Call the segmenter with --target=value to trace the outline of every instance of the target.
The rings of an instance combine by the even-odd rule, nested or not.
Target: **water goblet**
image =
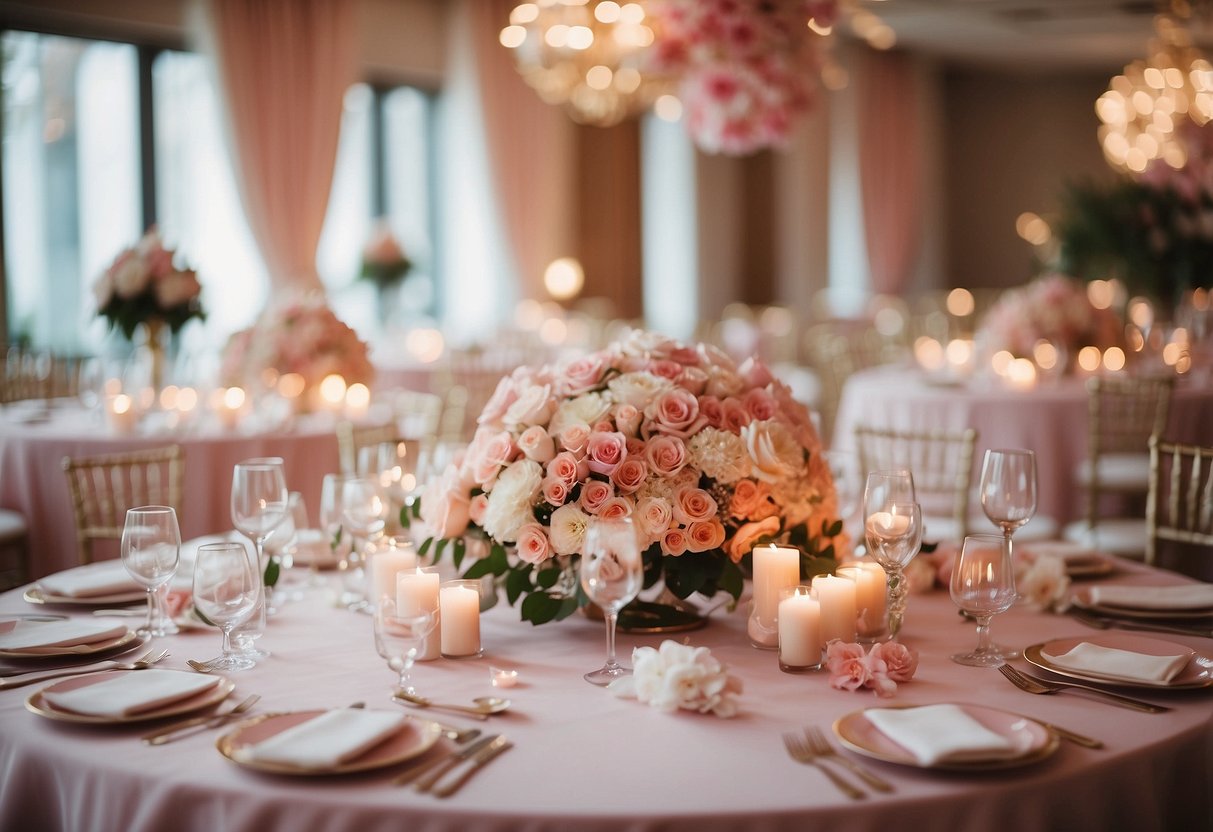
[[[990,449],[985,452],[980,483],[980,494],[983,510],[988,518],[1001,529],[1009,555],[1011,551],[1012,536],[1017,529],[1029,522],[1036,512],[1037,498],[1037,478],[1034,452],[1030,450],[1014,449]]]
[[[903,501],[891,495],[898,489],[889,490],[878,474],[869,474],[869,487],[865,492],[864,512],[865,516],[865,537],[869,554],[886,571],[888,591],[888,625],[890,637],[895,640],[903,624],[907,597],[904,568],[917,554],[921,546],[922,526],[921,508],[917,502]]]
[[[124,566],[133,579],[146,588],[148,600],[148,613],[145,625],[139,629],[140,633],[152,636],[162,636],[178,632],[177,628],[165,609],[160,589],[167,586],[177,569],[180,559],[180,533],[175,509],[167,506],[146,506],[129,509],[126,514],[121,540],[121,558]]]
[[[412,506],[419,491],[420,481],[421,441],[413,439],[400,439],[386,442],[362,449],[360,470],[364,475],[376,477],[383,491],[388,507],[389,524],[395,529],[399,524],[399,512]]]
[[[585,679],[595,685],[603,686],[618,678],[631,675],[632,670],[617,663],[615,652],[615,635],[619,611],[638,594],[643,582],[643,568],[636,528],[629,517],[612,519],[592,519],[585,532],[579,567],[579,576],[581,585],[589,599],[603,609],[606,622],[607,657],[604,666],[597,670],[584,674]]]
[[[409,681],[409,673],[429,635],[435,626],[437,618],[434,611],[420,610],[410,614],[397,611],[396,601],[384,597],[375,608],[373,630],[376,649],[379,654],[398,675],[393,687],[409,694],[417,693]]]
[[[234,467],[231,497],[231,514],[234,526],[254,544],[254,564],[261,581],[260,601],[252,616],[237,628],[238,642],[245,654],[263,658],[270,654],[253,646],[252,642],[263,634],[265,617],[270,611],[269,593],[264,584],[264,545],[266,540],[283,521],[286,515],[289,496],[285,482],[282,459],[275,457],[246,459]]]
[[[232,647],[232,630],[253,613],[258,598],[260,582],[245,546],[238,542],[203,544],[198,550],[193,577],[193,603],[201,614],[221,628],[223,638],[222,655],[205,663],[214,670],[235,671],[248,669],[256,665],[253,660],[234,651]]]
[[[959,664],[984,667],[1001,665],[1008,659],[1016,657],[1019,653],[992,643],[989,627],[992,616],[1009,610],[1016,598],[1014,571],[1011,558],[1002,538],[996,535],[969,535],[964,540],[961,553],[953,569],[950,584],[951,597],[961,610],[976,619],[978,646],[971,652],[954,654],[950,658]]]
[[[371,477],[353,477],[343,481],[341,495],[341,525],[351,536],[351,548],[344,575],[346,585],[342,600],[348,607],[361,609],[367,603],[363,590],[365,581],[365,567],[371,542],[383,534],[386,524],[387,505],[377,478]]]

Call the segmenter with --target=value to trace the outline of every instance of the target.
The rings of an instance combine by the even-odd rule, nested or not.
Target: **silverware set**
[[[143,736],[142,741],[153,746],[169,743],[203,731],[219,727],[244,715],[259,701],[260,695],[255,694],[248,697],[231,709],[223,713],[190,718],[159,729]]]
[[[428,793],[441,798],[446,798],[456,793],[472,776],[496,757],[514,746],[502,733],[479,738],[447,754],[417,761],[392,781],[394,785],[405,786],[412,784],[417,792]],[[465,767],[452,778],[444,779],[451,772],[466,763]]]
[[[867,799],[868,794],[825,763],[828,761],[843,766],[861,779],[874,790],[886,793],[893,792],[893,786],[868,769],[842,755],[828,740],[820,729],[808,726],[802,734],[787,732],[783,734],[783,742],[790,757],[800,763],[814,766],[824,773],[841,792],[855,800]]]
[[[1099,615],[1071,607],[1069,614],[1081,623],[1096,629],[1106,630],[1111,628],[1178,635],[1213,638],[1213,627],[1162,623],[1153,621],[1131,620]]]
[[[104,666],[89,668],[78,668],[38,675],[33,678],[20,678],[10,677],[0,680],[0,690],[6,690],[25,686],[64,677],[83,675],[91,673],[110,671],[135,671],[149,668],[163,660],[170,655],[168,650],[163,650],[158,653],[153,649],[134,662],[124,662],[108,661]]]
[[[1047,680],[1021,672],[1007,663],[998,667],[999,672],[1020,689],[1032,694],[1043,695],[1052,695],[1068,689],[1082,690],[1103,697],[1112,704],[1147,713],[1159,713],[1169,711],[1169,708],[1108,691],[1096,687],[1070,682],[1063,682]]]

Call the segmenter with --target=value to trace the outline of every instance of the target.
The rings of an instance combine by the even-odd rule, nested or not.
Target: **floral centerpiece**
[[[815,95],[815,79],[820,68],[819,38],[807,25],[811,19],[825,32],[837,17],[837,3],[832,0],[655,0],[649,10],[660,26],[654,59],[657,70],[681,77],[679,97],[686,109],[686,126],[694,142],[706,152],[741,155],[786,143],[797,117],[810,110]]]
[[[174,264],[175,252],[165,247],[157,230],[153,228],[144,234],[135,246],[124,249],[95,282],[93,288],[98,314],[107,319],[110,327],[120,330],[128,340],[133,339],[136,329],[141,325],[157,328],[167,325],[174,334],[192,318],[206,319],[201,303],[201,287],[194,270],[178,268]]]
[[[226,385],[255,389],[261,385],[265,370],[271,369],[282,375],[293,373],[302,377],[305,393],[313,389],[329,374],[341,375],[347,383],[369,383],[373,376],[368,347],[351,328],[335,316],[321,293],[310,293],[295,296],[269,306],[249,328],[234,333],[223,348],[219,378]]]
[[[473,440],[460,459],[426,487],[416,513],[435,537],[421,546],[439,557],[449,543],[459,566],[470,526],[490,539],[489,554],[473,563],[464,577],[498,576],[512,605],[522,596],[521,617],[536,624],[565,617],[587,601],[569,575],[588,523],[595,517],[632,516],[643,537],[646,588],[660,581],[678,598],[724,591],[738,599],[743,587],[743,568],[755,543],[779,540],[801,548],[804,574],[829,571],[842,531],[834,485],[807,409],[757,360],[737,364],[713,346],[684,344],[657,334],[635,331],[618,344],[562,366],[522,367],[502,380],[481,414]]]
[[[1007,291],[984,317],[976,332],[977,345],[982,354],[988,356],[1003,349],[1016,357],[1032,358],[1035,345],[1040,341],[1047,341],[1059,350],[1071,355],[1083,346],[1094,345],[1102,349],[1121,343],[1121,326],[1117,315],[1109,309],[1097,309],[1089,299],[1084,285],[1062,274],[1050,273],[1035,280],[1023,287]]]
[[[371,282],[380,290],[398,285],[406,276],[412,265],[399,242],[386,223],[379,223],[363,249],[360,277]]]

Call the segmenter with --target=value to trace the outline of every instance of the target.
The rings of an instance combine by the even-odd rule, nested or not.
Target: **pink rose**
[[[614,413],[614,422],[618,430],[630,437],[637,436],[641,422],[642,415],[636,407],[630,404],[623,403],[617,406]]]
[[[630,456],[615,469],[611,476],[611,480],[622,493],[633,493],[643,485],[648,473],[648,467],[642,459]]]
[[[608,418],[603,418],[594,424],[591,429],[591,432],[610,432],[614,431],[615,427],[614,423]]]
[[[645,451],[645,458],[649,466],[657,475],[668,477],[673,476],[683,469],[687,462],[687,450],[684,441],[676,437],[665,435],[657,435],[646,444]]]
[[[605,353],[599,352],[578,359],[565,366],[560,376],[558,387],[558,393],[566,398],[570,398],[589,391],[598,386],[601,382],[605,370],[608,365],[608,358]]]
[[[723,418],[723,429],[729,430],[734,433],[738,433],[752,421],[750,414],[740,400],[729,396],[722,402]]]
[[[580,461],[570,452],[560,452],[548,463],[546,471],[548,476],[563,481],[569,488],[588,474],[588,466],[584,461]]]
[[[637,504],[634,510],[636,521],[642,532],[646,534],[650,541],[659,540],[669,528],[672,518],[670,504],[663,498],[650,496],[641,499]]]
[[[475,482],[486,485],[494,481],[499,470],[511,460],[516,449],[511,434],[505,430],[489,437],[485,442],[474,448],[470,448],[468,462]]]
[[[697,367],[701,362],[701,357],[696,347],[680,344],[676,342],[672,342],[667,349],[667,358],[681,365],[693,367]]]
[[[667,379],[671,381],[677,381],[683,372],[683,368],[678,362],[667,360],[656,360],[650,362],[646,369],[651,373],[659,377]]]
[[[759,511],[760,507],[769,503],[771,493],[768,485],[749,479],[742,479],[735,484],[733,493],[729,504],[729,514],[733,517],[739,519],[763,519],[757,515],[769,516],[769,513]]]
[[[725,422],[724,409],[721,400],[714,396],[703,396],[699,398],[700,415],[705,419],[708,426],[718,429],[723,429]]]
[[[651,430],[686,437],[700,428],[705,423],[699,419],[699,403],[695,395],[682,388],[674,388],[662,392],[645,410],[645,415]]]
[[[581,490],[579,502],[584,511],[590,514],[597,514],[605,502],[615,495],[612,484],[600,480],[592,479],[585,483]]]
[[[674,519],[683,525],[687,525],[699,521],[706,521],[716,516],[718,509],[716,502],[708,492],[702,489],[694,487],[682,487],[673,494],[672,505]]]
[[[580,454],[584,451],[588,442],[591,432],[588,426],[583,424],[573,424],[565,428],[559,435],[559,445],[569,451]]]
[[[628,457],[634,457],[643,458],[646,450],[646,441],[633,437],[626,438],[626,448]]]
[[[724,543],[725,531],[718,519],[714,518],[707,521],[699,521],[693,522],[687,527],[688,543],[688,550],[692,552],[707,552],[718,548]]]
[[[555,457],[555,444],[553,439],[549,436],[544,428],[538,425],[533,425],[525,430],[518,438],[518,446],[528,458],[545,465]]]
[[[450,465],[443,475],[434,480],[423,495],[421,512],[422,518],[435,537],[446,538],[457,537],[465,532],[470,521],[470,500],[468,494],[459,487],[457,469]]]
[[[689,367],[684,367],[682,374],[677,382],[679,386],[697,396],[703,392],[706,387],[709,378],[707,373],[699,367]]]
[[[529,385],[523,389],[502,416],[503,423],[513,426],[528,426],[546,423],[554,412],[556,404],[549,385]]]
[[[726,552],[734,563],[739,563],[745,554],[749,553],[761,537],[774,537],[780,530],[780,519],[774,515],[760,521],[743,524],[734,534],[725,547]]]
[[[596,431],[590,435],[586,446],[588,463],[590,471],[609,476],[623,461],[627,457],[626,440],[622,433],[611,431]]]
[[[550,542],[543,526],[538,523],[531,522],[522,525],[517,532],[517,553],[519,558],[526,563],[538,564],[551,557],[552,553]]]
[[[835,640],[829,643],[826,650],[826,667],[830,674],[829,684],[836,689],[854,691],[866,685],[872,676],[863,647]]]
[[[761,388],[754,388],[747,392],[742,400],[743,405],[753,420],[762,421],[774,418],[778,412],[778,405],[771,393]]]
[[[632,512],[632,503],[625,497],[616,496],[609,499],[602,504],[598,516],[604,519],[618,519],[629,517]]]
[[[471,498],[469,505],[469,518],[471,522],[481,526],[488,505],[488,497],[485,493],[480,493]]]
[[[518,397],[518,391],[512,379],[508,376],[502,378],[495,389],[494,393],[484,407],[478,419],[478,424],[500,424],[502,418],[508,409]]]
[[[201,287],[194,272],[190,271],[173,272],[165,276],[155,284],[155,292],[158,305],[163,309],[167,309],[187,303],[201,293]]]
[[[679,527],[675,527],[667,530],[661,539],[660,543],[663,554],[676,557],[681,555],[687,551],[688,541],[685,531]]]
[[[869,655],[874,656],[883,661],[888,678],[895,682],[907,682],[912,679],[916,671],[918,663],[918,654],[911,648],[894,641],[873,644]]]
[[[541,482],[541,492],[545,501],[554,507],[558,507],[565,504],[568,498],[570,491],[570,485],[558,477],[549,476]]]
[[[764,388],[774,379],[768,368],[760,361],[751,357],[741,364],[737,371],[749,387]]]

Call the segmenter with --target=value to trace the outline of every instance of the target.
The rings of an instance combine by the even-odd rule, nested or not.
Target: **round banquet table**
[[[29,577],[34,579],[78,564],[74,516],[62,463],[64,457],[90,456],[176,445],[184,450],[183,503],[178,514],[183,540],[230,527],[230,491],[233,466],[244,458],[282,456],[289,489],[301,492],[312,517],[318,509],[323,475],[340,469],[333,418],[319,414],[298,420],[294,427],[279,429],[221,430],[217,427],[143,433],[117,434],[80,407],[64,405],[50,409],[50,418],[44,421],[24,421],[18,408],[0,414],[0,506],[22,512],[28,524]],[[98,557],[108,554],[100,545]]]
[[[412,678],[422,693],[447,702],[489,694],[489,665],[518,669],[520,685],[508,691],[513,709],[482,724],[443,715],[445,722],[504,732],[516,745],[446,801],[391,784],[393,768],[350,775],[302,778],[249,772],[217,753],[215,730],[155,748],[139,742],[148,725],[100,727],[57,722],[26,711],[24,701],[37,686],[0,693],[0,825],[2,829],[267,832],[271,830],[399,830],[501,832],[508,830],[821,830],[886,832],[893,828],[968,830],[1189,830],[1213,828],[1213,714],[1209,690],[1146,692],[1143,697],[1173,707],[1162,715],[1136,712],[1078,695],[1032,696],[1013,687],[996,670],[958,666],[947,655],[975,644],[974,626],[959,618],[945,591],[911,596],[904,638],[921,656],[916,677],[889,699],[832,689],[824,673],[793,675],[778,671],[775,654],[748,646],[742,613],[715,612],[707,628],[675,637],[708,647],[742,679],[741,711],[733,720],[682,712],[667,714],[585,683],[580,676],[603,659],[602,623],[579,617],[535,628],[503,603],[483,615],[484,658],[418,663]],[[933,771],[862,759],[896,789],[855,802],[840,794],[817,769],[790,760],[780,734],[814,724],[828,730],[836,718],[867,707],[942,702],[973,703],[1043,720],[1101,739],[1107,748],[1095,751],[1062,741],[1053,755],[1031,765],[984,772]],[[302,710],[366,701],[367,707],[394,710],[387,697],[394,676],[373,650],[370,617],[337,609],[320,593],[283,607],[261,641],[274,655],[253,670],[235,674],[234,703],[255,692],[263,697],[254,712]],[[1016,608],[993,622],[996,638],[1019,647],[1091,632],[1073,619]],[[173,653],[164,666],[184,668],[186,659],[214,656],[220,639],[213,630],[157,639]],[[1119,583],[1164,584],[1184,579],[1135,564],[1108,579]],[[0,596],[0,614],[32,611],[18,590]],[[662,637],[620,634],[620,650],[659,643]],[[1209,652],[1213,639],[1166,637]]]
[[[1038,483],[1038,514],[1054,519],[1061,525],[1084,517],[1083,492],[1074,486],[1074,471],[1088,455],[1088,402],[1084,378],[1070,378],[1042,383],[1028,390],[1016,390],[977,378],[964,384],[937,384],[918,369],[901,366],[883,366],[854,373],[846,380],[837,410],[832,447],[839,450],[854,449],[854,432],[856,425],[907,431],[960,431],[971,427],[978,432],[974,458],[974,486],[986,448],[1027,448],[1035,451]],[[1213,383],[1180,379],[1173,394],[1165,436],[1171,440],[1213,446]]]

